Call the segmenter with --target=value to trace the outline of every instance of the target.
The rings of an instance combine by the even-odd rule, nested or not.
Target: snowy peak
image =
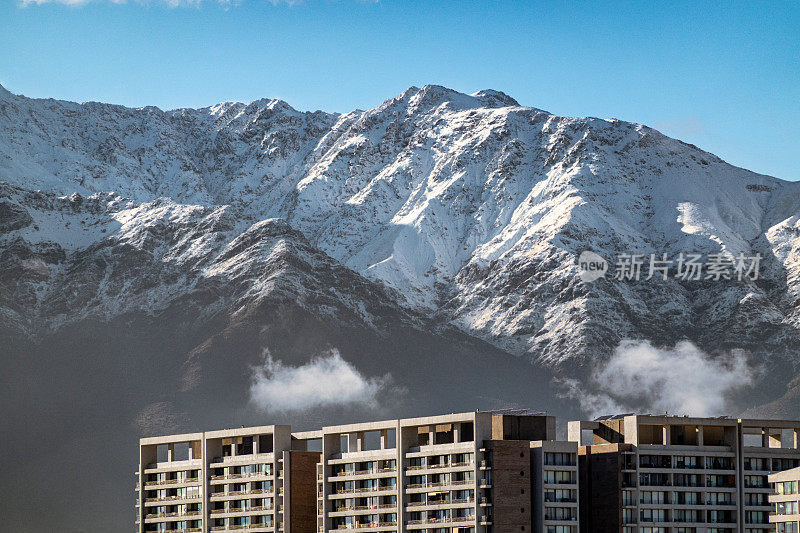
[[[486,89],[471,94],[469,95],[480,99],[485,102],[487,107],[502,107],[519,106],[520,104],[513,98],[503,92],[491,89]]]
[[[8,232],[6,239],[62,242],[67,254],[78,253],[101,228],[147,239],[154,229],[146,224],[145,212],[162,213],[157,201],[216,210],[224,206],[237,215],[225,242],[233,242],[238,234],[252,235],[261,221],[278,218],[306,237],[309,246],[400,295],[403,304],[450,322],[513,353],[556,364],[602,356],[622,338],[669,338],[662,330],[691,337],[700,345],[721,339],[764,351],[771,341],[748,341],[749,331],[773,331],[773,340],[793,335],[799,326],[800,265],[797,261],[800,185],[739,169],[706,152],[641,125],[615,120],[563,117],[521,105],[500,91],[484,90],[468,95],[436,85],[410,88],[374,109],[340,114],[300,112],[277,99],[168,111],[18,98],[0,104],[0,179],[24,190],[39,189],[62,196],[112,194],[139,207],[130,232],[85,219],[64,233],[55,216],[44,217],[24,194],[4,207],[10,229],[27,221],[24,209],[35,222]],[[633,284],[612,280],[587,286],[579,281],[575,257],[588,248],[613,261],[618,253],[761,253],[767,282],[729,285]],[[236,254],[222,276],[259,268],[257,247],[244,258]],[[190,241],[177,225],[161,230],[184,236],[163,241],[179,258]],[[632,319],[645,316],[671,317],[666,322]],[[741,331],[729,325],[747,315]],[[189,234],[198,243],[205,242],[201,232]],[[763,319],[751,318],[755,307]]]
[[[518,102],[500,91],[484,90],[470,94],[466,94],[438,85],[426,85],[421,88],[413,86],[404,91],[396,97],[384,102],[376,111],[386,110],[400,106],[407,109],[408,114],[414,114],[430,112],[444,105],[451,110],[459,110],[519,106]]]

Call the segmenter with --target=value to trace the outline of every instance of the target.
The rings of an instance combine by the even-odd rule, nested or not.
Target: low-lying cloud
[[[564,382],[568,389],[566,396],[577,399],[583,409],[593,416],[627,412],[669,413],[682,415],[709,416],[725,414],[731,393],[752,383],[755,370],[749,365],[745,351],[736,350],[714,357],[710,356],[688,341],[682,341],[673,348],[658,348],[648,342],[627,340],[622,342],[615,350],[609,360],[594,371],[591,385],[593,390],[589,391],[575,380],[568,380]]]
[[[254,368],[250,390],[250,401],[261,410],[273,412],[299,411],[326,406],[357,404],[368,407],[379,407],[378,395],[388,384],[389,376],[368,378],[363,375],[350,363],[344,360],[338,350],[333,349],[327,353],[312,359],[306,364],[298,366],[289,366],[278,360],[274,360],[269,352],[265,352],[265,360],[262,366]]]

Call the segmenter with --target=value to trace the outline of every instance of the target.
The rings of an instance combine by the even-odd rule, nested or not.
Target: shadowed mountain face
[[[438,86],[410,89],[373,110],[345,114],[301,113],[277,99],[171,111],[29,99],[0,90],[0,352],[4,368],[0,398],[9,413],[0,420],[5,442],[0,511],[18,531],[129,531],[132,527],[136,438],[142,435],[259,423],[291,423],[299,429],[352,420],[509,406],[547,410],[562,417],[579,415],[577,404],[558,398],[554,378],[574,378],[591,389],[590,375],[625,338],[670,346],[687,339],[712,355],[741,348],[765,371],[752,387],[732,399],[732,408],[797,417],[798,325],[800,186],[730,166],[712,155],[643,126],[612,120],[559,117],[525,106],[494,90],[465,95]],[[740,253],[763,256],[759,280],[580,280],[576,257],[589,249],[612,261],[619,254]],[[266,373],[268,386],[287,387],[278,377],[311,368],[333,348],[364,391],[325,405],[297,389],[297,406],[272,406],[252,397],[251,387]]]

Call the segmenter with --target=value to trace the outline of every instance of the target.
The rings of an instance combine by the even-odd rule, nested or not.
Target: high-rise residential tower
[[[770,490],[767,475],[800,465],[800,422],[792,421],[638,415],[621,415],[589,421],[569,422],[569,440],[587,444],[579,448],[581,484],[581,531],[596,533],[763,533],[775,531],[769,520],[771,507],[767,497]]]

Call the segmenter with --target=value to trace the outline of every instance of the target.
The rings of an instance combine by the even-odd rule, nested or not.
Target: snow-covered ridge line
[[[774,332],[774,340],[798,330],[798,220],[800,216],[800,185],[731,166],[715,156],[644,126],[616,120],[561,117],[520,104],[502,92],[486,90],[468,95],[438,86],[412,87],[374,109],[340,114],[300,112],[278,99],[163,112],[157,109],[27,99],[0,90],[0,180],[27,190],[39,189],[63,196],[113,194],[130,199],[142,213],[160,209],[155,202],[167,200],[190,209],[227,207],[240,221],[233,233],[262,220],[280,218],[307,237],[310,244],[361,274],[399,292],[405,304],[441,318],[508,350],[555,364],[603,355],[621,338],[670,338],[661,327],[680,338],[688,336],[706,350],[712,341],[745,342],[751,327]],[[590,286],[579,282],[574,258],[586,248],[612,259],[618,253],[740,252],[765,256],[765,283],[705,287],[671,283],[635,285],[606,281]],[[87,218],[80,232],[66,228],[60,215],[35,214],[38,229],[18,228],[2,238],[21,238],[29,242],[57,241],[72,254],[102,236],[103,214]]]

